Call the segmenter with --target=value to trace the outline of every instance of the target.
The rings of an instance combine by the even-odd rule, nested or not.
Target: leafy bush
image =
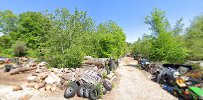
[[[193,70],[202,71],[203,71],[203,69],[200,65],[200,63],[194,63],[190,62],[189,65],[191,65]]]
[[[38,52],[35,50],[28,50],[27,52],[27,56],[35,58],[38,57]]]
[[[25,42],[21,41],[16,41],[16,42],[13,46],[14,55],[17,56],[22,57],[20,56],[25,56],[26,54],[27,47]]]
[[[81,49],[75,46],[76,47],[73,47],[67,50],[65,55],[65,59],[63,59],[67,62],[63,62],[69,67],[75,67],[73,68],[78,67],[82,64],[82,63],[84,56],[84,54],[81,50]]]
[[[74,68],[79,67],[82,63],[84,56],[84,55],[80,48],[76,46],[74,47],[72,47],[65,50],[64,54],[63,55],[60,51],[56,51],[50,50],[45,53],[45,59],[52,67],[61,68],[67,68],[65,67]]]

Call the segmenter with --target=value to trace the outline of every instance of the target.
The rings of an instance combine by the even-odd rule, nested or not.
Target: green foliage
[[[203,59],[203,15],[196,17],[193,21],[190,26],[187,30],[187,33],[185,35],[185,39],[186,45],[189,50],[189,52],[188,59],[193,60],[199,60]]]
[[[4,33],[2,34],[7,34],[8,35],[13,32],[17,32],[18,24],[17,26],[18,22],[18,16],[14,14],[13,13],[13,12],[9,10],[4,10],[6,11],[0,11],[0,32]]]
[[[4,33],[4,35],[0,37],[0,55],[7,55],[7,54],[11,55],[22,56],[37,57],[48,62],[50,66],[57,67],[78,67],[81,65],[84,55],[87,55],[95,57],[108,57],[113,56],[111,57],[117,58],[124,54],[127,50],[126,49],[125,35],[121,27],[119,27],[114,21],[109,21],[103,24],[95,25],[95,23],[91,17],[87,16],[87,12],[81,11],[75,9],[74,13],[70,13],[70,11],[64,8],[62,9],[56,9],[55,12],[51,13],[47,11],[43,12],[30,12],[30,11],[22,13],[18,15],[13,14],[12,11],[7,10],[5,11],[0,11],[0,31]],[[12,54],[12,47],[14,52]],[[25,42],[19,42],[23,40]]]
[[[12,42],[11,38],[12,39],[11,37],[7,35],[4,35],[0,37],[0,47],[1,47],[5,49],[7,49],[11,47]]]
[[[16,41],[16,42],[13,46],[13,48],[15,56],[22,57],[20,56],[25,56],[27,47],[25,43],[26,42],[20,41]]]
[[[146,57],[149,57],[151,52],[152,44],[152,37],[148,35],[144,35],[141,40],[139,37],[138,41],[137,41],[133,44],[133,48],[132,48],[134,53],[138,53],[141,54]]]
[[[150,35],[143,35],[145,36],[141,39],[137,39],[139,40],[134,44],[134,51],[142,54],[145,56],[149,57],[154,60],[157,61],[161,61],[173,63],[180,63],[184,62],[185,59],[187,54],[187,51],[182,42],[180,42],[180,37],[179,33],[181,33],[183,25],[182,22],[181,24],[182,19],[178,20],[177,21],[176,25],[172,28],[169,23],[165,15],[165,12],[161,11],[157,9],[153,9],[155,10],[151,13],[151,16],[147,16],[145,20],[145,23],[151,27],[149,28],[152,32],[152,34]]]
[[[40,56],[37,55],[39,55],[39,51],[38,50],[34,50],[31,49],[27,50],[27,55],[28,57],[32,57],[36,58]]]
[[[127,44],[126,43],[125,41],[126,37],[122,29],[122,28],[119,27],[116,23],[112,21],[109,21],[103,24],[100,24],[97,29],[97,32],[100,38],[99,44],[100,50],[97,52],[99,52],[98,56],[101,57],[107,58],[111,56],[116,59],[120,57],[121,55],[125,53],[125,49]]]
[[[97,87],[100,91],[99,98],[102,98],[104,94],[103,93],[103,87],[102,89],[103,85],[102,83],[98,83],[97,85],[96,83],[96,89]]]
[[[191,65],[193,70],[199,71],[203,71],[202,65],[201,67],[199,63],[194,63],[190,62],[189,65]]]
[[[49,19],[44,15],[40,12],[24,12],[26,13],[21,13],[19,16],[19,26],[18,30],[19,30],[15,37],[15,40],[18,39],[25,41],[29,49],[34,50],[42,48],[42,47],[46,45],[43,43],[45,43],[47,39],[46,36],[49,31],[51,27],[51,23]],[[35,56],[37,55],[32,55]]]

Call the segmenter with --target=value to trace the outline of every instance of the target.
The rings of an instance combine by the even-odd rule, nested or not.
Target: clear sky
[[[148,29],[147,25],[144,24],[144,19],[153,9],[155,7],[165,11],[167,17],[171,24],[174,24],[176,20],[182,17],[183,17],[185,25],[185,27],[189,26],[190,23],[194,17],[203,13],[203,0],[0,0],[0,10],[4,10],[7,9],[11,10],[15,13],[18,14],[22,12],[29,11],[43,11],[47,9],[47,10],[52,11],[57,8],[64,8],[62,7],[69,9],[70,11],[74,11],[75,7],[79,8],[81,10],[88,11],[88,15],[92,17],[97,23],[104,22],[109,20],[113,20],[114,21],[120,26],[123,28],[125,33],[127,37],[127,42],[132,42],[136,40],[137,40],[137,38],[142,36],[142,34],[151,32]]]

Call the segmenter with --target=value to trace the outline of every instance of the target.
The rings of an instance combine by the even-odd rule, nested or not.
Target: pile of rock
[[[106,70],[104,68],[98,69],[97,66],[93,65],[86,65],[80,68],[75,68],[77,69],[71,68],[53,68],[47,69],[46,64],[45,62],[41,62],[41,63],[37,65],[37,67],[36,71],[27,77],[28,82],[27,83],[27,87],[30,87],[38,90],[39,89],[45,90],[48,91],[55,91],[60,89],[61,90],[65,89],[69,81],[74,81],[78,83],[79,84],[87,83],[95,85],[96,84],[102,81],[102,76],[103,74],[107,74]]]

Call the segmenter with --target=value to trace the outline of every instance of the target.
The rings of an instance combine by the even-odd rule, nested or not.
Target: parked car
[[[12,61],[8,58],[4,57],[0,57],[0,64],[4,63],[8,63]]]

